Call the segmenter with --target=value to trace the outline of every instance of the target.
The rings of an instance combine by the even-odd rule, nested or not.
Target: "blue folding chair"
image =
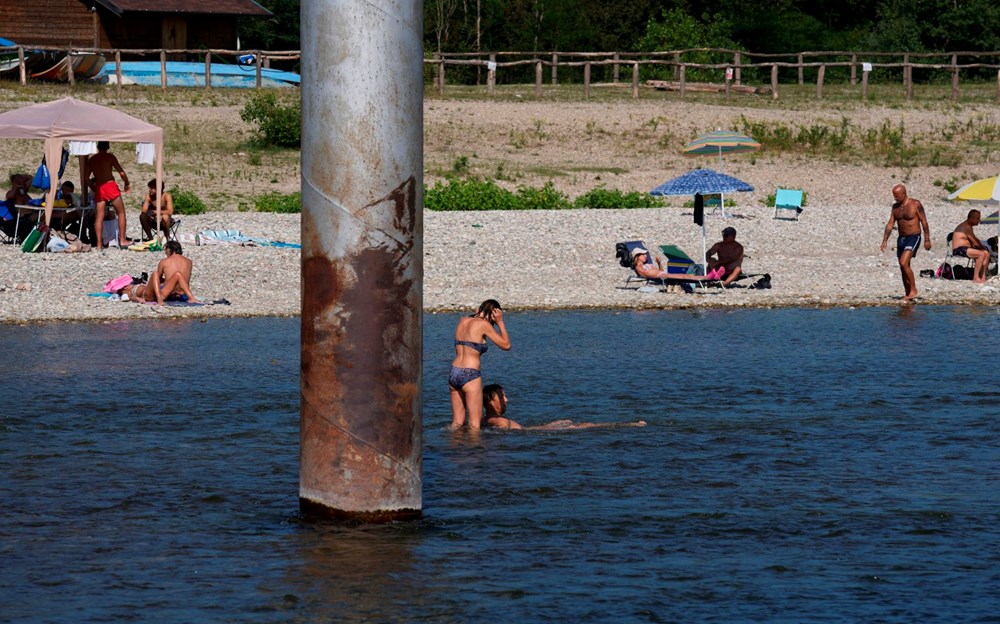
[[[778,218],[780,210],[789,211],[794,211],[793,213],[795,220],[799,220],[799,216],[802,211],[803,198],[804,194],[802,190],[797,190],[783,189],[779,188],[776,193],[775,200],[775,209],[773,217],[774,219]]]

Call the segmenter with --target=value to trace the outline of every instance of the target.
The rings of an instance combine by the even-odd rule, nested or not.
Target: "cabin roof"
[[[96,0],[97,4],[119,16],[125,13],[180,13],[235,15],[270,16],[271,12],[253,0]]]

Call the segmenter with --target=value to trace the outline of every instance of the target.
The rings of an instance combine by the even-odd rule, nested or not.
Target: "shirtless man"
[[[916,283],[909,261],[917,254],[921,241],[921,228],[924,236],[924,248],[929,251],[931,247],[931,240],[928,222],[921,201],[908,197],[905,185],[897,184],[892,189],[894,200],[889,218],[885,227],[883,240],[880,249],[884,253],[894,225],[898,225],[897,255],[905,292],[903,300],[910,301],[916,298],[918,294]]]
[[[106,205],[110,202],[119,220],[119,244],[123,249],[132,243],[126,239],[126,217],[122,194],[114,178],[114,171],[118,172],[124,185],[124,192],[130,192],[130,184],[127,176],[116,156],[109,152],[109,142],[100,140],[97,144],[98,153],[91,156],[87,159],[87,167],[83,177],[87,179],[92,173],[95,178],[95,223],[96,245],[99,250],[103,248],[103,227]]]
[[[155,301],[161,305],[166,301],[184,301],[192,303],[198,303],[190,289],[190,283],[193,265],[192,261],[182,255],[182,247],[178,241],[167,241],[164,250],[166,257],[159,262],[150,280],[150,284],[136,286],[130,300]],[[158,283],[159,287],[154,286]]]
[[[954,255],[972,259],[975,261],[973,283],[985,283],[990,260],[990,253],[979,239],[975,236],[973,228],[979,224],[981,219],[981,214],[979,210],[971,209],[968,214],[966,220],[957,226],[952,235],[952,250]]]
[[[504,416],[508,405],[508,400],[505,390],[498,384],[489,384],[483,388],[483,399],[484,409],[483,426],[494,428],[528,430],[551,430],[597,428],[618,427],[641,427],[647,425],[645,421],[639,420],[633,423],[575,423],[571,420],[565,419],[553,421],[544,425],[524,426]]]
[[[707,252],[708,265],[710,269],[717,269],[721,267],[725,269],[723,287],[727,287],[741,275],[742,271],[741,265],[744,257],[744,247],[736,241],[736,230],[732,227],[726,227],[722,232],[723,240],[713,245]]]

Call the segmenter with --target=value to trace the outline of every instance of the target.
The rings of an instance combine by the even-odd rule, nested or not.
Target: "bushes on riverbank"
[[[626,192],[598,187],[572,200],[549,182],[542,187],[521,186],[515,191],[504,189],[491,180],[484,180],[476,178],[454,178],[425,188],[424,205],[426,209],[438,211],[487,210],[546,210],[576,208],[647,208],[665,205],[660,199],[638,192]]]

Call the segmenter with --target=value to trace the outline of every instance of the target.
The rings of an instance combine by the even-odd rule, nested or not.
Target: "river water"
[[[285,318],[3,326],[0,341],[6,372],[0,410],[0,621],[308,622],[741,621],[835,622],[1000,621],[1000,389],[995,355],[1000,347],[1000,314],[996,309],[917,306],[867,309],[510,313],[511,353],[492,349],[483,357],[486,382],[501,381],[509,391],[511,417],[527,425],[557,418],[606,422],[647,419],[649,427],[551,432],[485,432],[477,437],[448,431],[447,377],[455,315],[425,317],[424,518],[411,524],[351,528],[306,522],[298,517],[298,320]]]

